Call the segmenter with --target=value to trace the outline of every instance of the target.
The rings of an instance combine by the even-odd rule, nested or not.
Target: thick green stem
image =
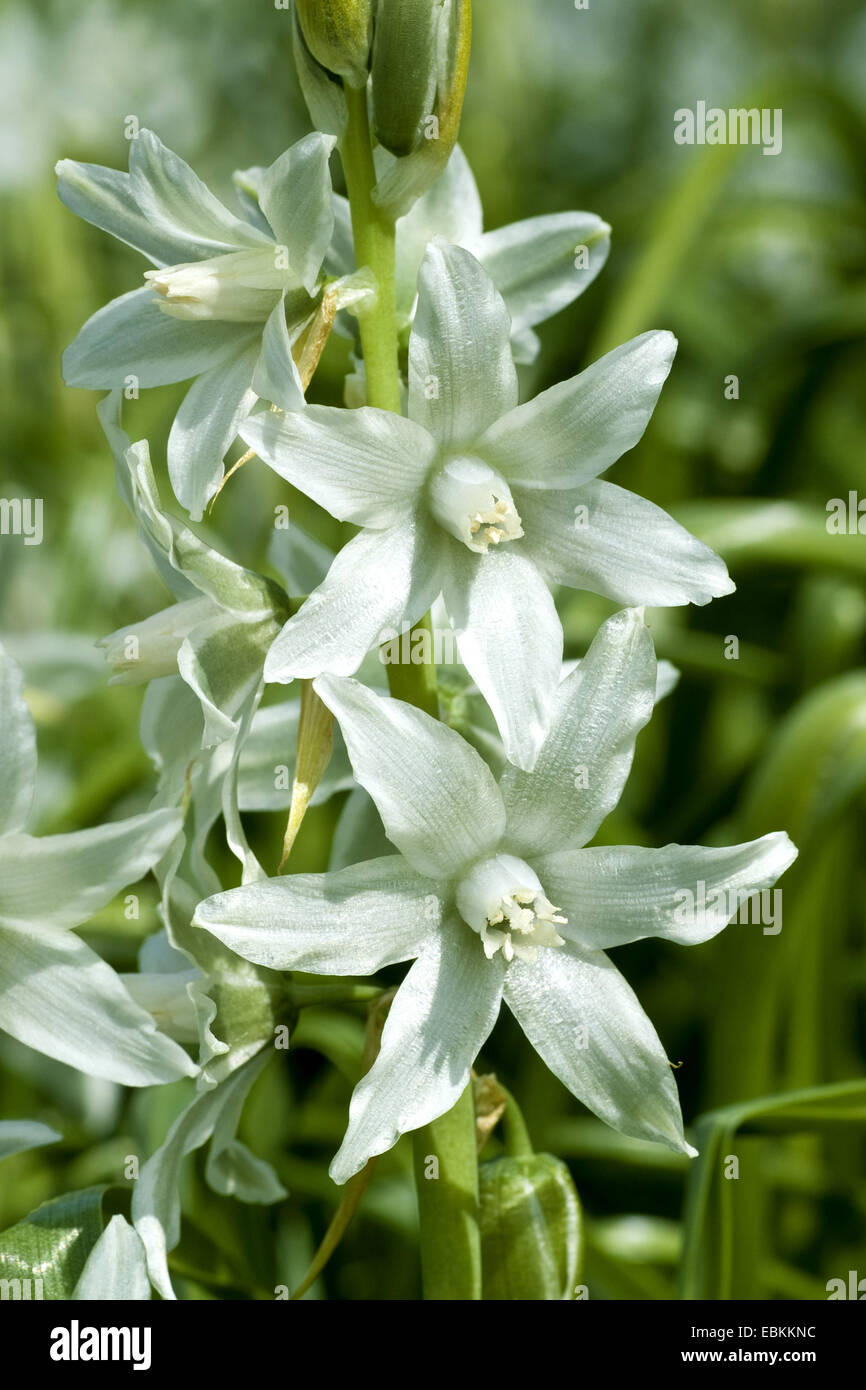
[[[423,1296],[426,1301],[481,1300],[481,1253],[475,1109],[471,1081],[452,1110],[414,1133],[414,1162],[420,1221]]]
[[[357,267],[367,266],[374,274],[378,288],[374,306],[359,314],[359,325],[366,377],[368,405],[401,413],[401,392],[398,359],[395,288],[395,223],[378,209],[371,198],[376,179],[367,108],[366,90],[354,90],[346,85],[345,90],[348,113],[348,124],[341,151],[351,211]]]

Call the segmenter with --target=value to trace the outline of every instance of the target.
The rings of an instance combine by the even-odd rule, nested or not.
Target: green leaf
[[[90,1252],[102,1233],[102,1202],[106,1187],[102,1185],[75,1192],[46,1203],[0,1235],[0,1284],[4,1297],[25,1297],[58,1300],[70,1299]],[[4,1281],[21,1281],[22,1293],[7,1293]]]

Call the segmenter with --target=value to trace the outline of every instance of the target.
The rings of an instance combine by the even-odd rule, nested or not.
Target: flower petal
[[[311,406],[301,412],[280,417],[268,412],[251,417],[243,427],[243,438],[269,466],[339,519],[377,528],[393,526],[407,510],[422,487],[435,451],[435,443],[425,429],[388,411],[365,407],[353,410]]]
[[[592,282],[605,264],[610,246],[610,227],[593,213],[565,212],[524,220],[485,234],[474,249],[479,260],[501,293],[512,319],[512,333],[519,333],[550,318],[577,298]],[[587,265],[577,265],[577,252],[585,249]]]
[[[455,449],[468,447],[487,427],[518,404],[518,382],[510,345],[510,320],[501,296],[476,259],[463,249],[437,241],[430,244],[419,274],[419,298],[409,349],[409,417],[427,429],[443,448]]]
[[[584,1104],[609,1125],[628,1135],[659,1142],[678,1152],[694,1154],[683,1138],[681,1112],[670,1066],[654,1029],[629,985],[609,959],[601,952],[582,952],[570,944],[566,948],[542,950],[532,966],[515,959],[509,966],[504,985],[505,1000],[524,1032],[552,1072]]]
[[[444,172],[431,187],[396,224],[396,274],[398,306],[408,317],[416,297],[418,272],[429,243],[437,236],[448,242],[473,250],[482,233],[482,206],[476,183],[467,159],[461,148],[455,145]]]
[[[428,608],[440,590],[439,559],[442,547],[435,528],[422,517],[408,515],[400,524],[383,531],[364,530],[338,553],[324,582],[307,600],[280,633],[269,652],[265,666],[265,680],[286,683],[295,678],[311,678],[326,672],[337,675],[353,675],[370,648],[394,633],[403,619],[414,623]]]
[[[399,855],[391,855],[328,874],[302,874],[270,879],[211,897],[198,906],[193,920],[243,958],[272,969],[341,975],[366,975],[418,955],[432,932],[439,927],[441,908],[434,882],[420,875]]]
[[[101,390],[121,389],[128,385],[128,378],[133,377],[138,388],[146,388],[183,381],[224,362],[259,337],[260,328],[225,321],[184,321],[161,311],[156,294],[147,286],[111,301],[89,319],[63,355],[63,374],[66,385]]]
[[[151,1293],[144,1248],[133,1227],[121,1215],[114,1215],[92,1249],[72,1294],[72,1299],[79,1301],[150,1301]]]
[[[143,128],[135,140],[130,142],[130,182],[135,199],[142,214],[154,229],[171,236],[185,233],[194,237],[198,247],[196,259],[246,247],[257,248],[273,244],[270,238],[232,213],[220,202],[182,159],[164,145],[152,131]]]
[[[134,1002],[113,970],[74,933],[59,931],[36,920],[19,927],[0,922],[0,1027],[25,1045],[92,1076],[103,1077],[123,1085],[142,1086],[170,1083],[185,1075],[195,1075],[197,1068],[180,1046],[157,1031],[152,1017]]]
[[[599,630],[585,658],[556,691],[548,733],[531,774],[507,767],[500,782],[508,819],[507,844],[520,857],[587,843],[619,800],[631,767],[636,736],[652,715],[656,685],[656,663],[652,640],[640,610],[622,610],[609,619]]]
[[[593,592],[627,605],[672,606],[688,603],[702,604],[735,591],[723,560],[655,504],[613,484],[596,480],[565,492],[532,490],[514,487],[513,492],[526,534],[524,543],[549,581]]]
[[[316,691],[340,723],[357,781],[370,793],[380,813],[389,839],[420,873],[448,881],[458,875],[465,865],[497,848],[506,821],[500,795],[490,771],[477,753],[454,731],[406,703],[374,693],[356,681],[321,678],[315,683]]]
[[[259,396],[286,411],[302,410],[304,404],[304,391],[297,365],[292,354],[292,348],[286,320],[286,297],[284,293],[266,321],[261,340],[261,353],[253,375],[253,388]]]
[[[561,933],[590,949],[606,949],[655,935],[687,946],[705,941],[719,933],[754,893],[769,889],[796,859],[797,851],[785,832],[773,832],[751,842],[728,847],[687,846],[672,844],[659,849],[634,847],[599,847],[541,855],[532,861],[548,895],[570,920]],[[756,905],[747,909],[753,924],[762,916]]]
[[[203,373],[190,387],[173,422],[169,436],[167,453],[169,474],[175,494],[194,520],[200,520],[207,504],[218,490],[224,475],[224,457],[258,397],[251,383],[261,348],[257,339],[227,361]]]
[[[78,832],[37,838],[21,834],[9,835],[0,840],[0,923],[24,927],[36,922],[47,928],[72,928],[88,920],[125,886],[136,882],[157,862],[181,828],[182,818],[177,810],[159,810]]]
[[[0,645],[0,784],[2,791],[0,802],[0,836],[24,829],[29,817],[35,793],[37,761],[35,729],[28,707],[22,696],[23,675],[19,666]]]
[[[56,165],[59,198],[76,215],[141,252],[156,266],[184,263],[200,258],[203,254],[199,240],[178,229],[169,231],[155,226],[143,215],[134,198],[129,173],[105,167],[64,159]]]
[[[603,472],[639,441],[647,426],[672,363],[677,344],[671,332],[648,332],[607,354],[577,376],[556,385],[496,421],[477,444],[478,452],[509,480],[526,488],[573,488]]]
[[[444,1114],[453,1106],[469,1082],[471,1067],[494,1026],[500,1007],[504,968],[500,960],[487,961],[473,932],[457,922],[433,937],[400,986],[385,1023],[379,1056],[353,1093],[346,1136],[329,1170],[335,1183],[342,1184],[362,1168],[370,1157],[389,1150],[402,1134],[416,1129]]]
[[[333,232],[334,222],[331,181],[328,160],[336,142],[333,137],[316,132],[303,138],[282,154],[262,175],[258,188],[259,202],[273,230],[276,242],[286,246],[290,268],[311,295],[314,291]]]
[[[460,543],[448,544],[447,564],[443,572],[443,594],[463,661],[493,711],[510,761],[531,770],[548,727],[561,670],[563,632],[550,591],[536,565],[516,548],[520,542],[499,551],[476,556]]]

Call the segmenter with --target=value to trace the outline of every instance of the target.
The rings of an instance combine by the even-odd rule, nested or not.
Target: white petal
[[[251,380],[261,350],[257,340],[229,360],[199,376],[188,391],[172,424],[168,444],[168,469],[175,495],[194,520],[200,520],[207,504],[217,491],[224,476],[224,457],[257,399]]]
[[[774,832],[754,841],[728,847],[669,845],[659,849],[635,847],[598,847],[540,855],[532,861],[548,894],[570,921],[562,932],[584,947],[606,949],[655,935],[685,945],[701,943],[718,934],[743,904],[750,923],[746,930],[760,931],[759,919],[771,929],[783,921],[769,921],[776,914],[772,900],[767,900],[768,920],[758,902],[749,905],[748,896],[770,888],[797,857],[797,850],[784,832]]]
[[[531,769],[547,731],[560,674],[562,655],[562,628],[548,586],[528,556],[518,550],[523,544],[519,541],[499,551],[477,556],[459,543],[449,543],[443,579],[443,595],[457,639],[460,656],[490,706],[502,736],[508,758],[522,768]]]
[[[259,202],[273,230],[277,244],[286,246],[290,268],[309,293],[313,293],[333,231],[334,217],[328,160],[335,143],[334,138],[316,132],[301,139],[276,160],[263,174],[258,188]]]
[[[0,836],[25,828],[32,807],[36,781],[36,742],[34,725],[27,705],[22,696],[23,680],[21,669],[0,644],[0,788]]]
[[[323,584],[305,601],[298,614],[287,623],[271,648],[265,666],[265,680],[286,683],[295,678],[311,678],[326,672],[340,676],[354,673],[371,647],[394,635],[403,620],[414,623],[428,608],[440,591],[439,559],[441,544],[435,527],[424,518],[410,516],[392,529],[363,531],[338,553]]]
[[[353,1093],[346,1137],[330,1168],[332,1179],[340,1185],[361,1169],[370,1157],[389,1150],[402,1134],[419,1128],[450,1110],[469,1082],[471,1068],[493,1028],[500,1008],[504,968],[500,961],[487,961],[472,930],[455,922],[435,936],[408,973],[392,1005],[383,1032],[379,1057]]]
[[[373,974],[384,966],[414,958],[439,924],[441,909],[434,882],[418,874],[401,856],[393,855],[327,874],[303,874],[271,879],[217,895],[200,904],[193,919],[196,926],[206,929],[242,958],[273,969],[340,975]]]
[[[159,810],[83,831],[38,838],[20,834],[9,835],[0,840],[0,922],[24,927],[34,922],[57,928],[72,928],[88,920],[122,888],[137,881],[156,863],[175,837],[183,822],[178,810]]]
[[[286,321],[286,297],[284,293],[267,320],[262,334],[261,353],[253,375],[253,388],[259,396],[286,411],[301,410],[304,405],[304,392],[297,365],[293,357],[291,342]]]
[[[508,818],[507,843],[514,853],[524,856],[587,843],[619,800],[631,767],[636,736],[652,715],[656,684],[656,663],[651,637],[639,610],[620,610],[600,628],[585,658],[557,690],[548,734],[531,774],[507,767],[500,782]],[[558,901],[546,887],[550,901]]]
[[[30,1120],[0,1120],[0,1160],[14,1154],[57,1142],[62,1135],[41,1122]]]
[[[596,480],[566,492],[531,490],[514,485],[514,494],[525,530],[524,544],[550,581],[600,594],[623,604],[664,607],[692,603],[700,605],[735,591],[723,560],[653,503],[613,484]]]
[[[34,921],[25,927],[0,924],[0,1027],[26,1045],[92,1076],[102,1077],[130,1087],[169,1083],[185,1075],[195,1075],[197,1068],[180,1046],[157,1031],[153,1019],[131,999],[115,972],[77,936]]]
[[[113,300],[92,316],[63,355],[63,376],[68,386],[110,390],[126,388],[130,376],[138,387],[144,388],[184,381],[231,358],[259,337],[260,328],[220,320],[186,321],[168,315],[159,308],[157,295],[147,286]]]
[[[416,297],[418,272],[429,243],[437,236],[448,242],[473,250],[482,233],[482,206],[476,183],[467,159],[460,147],[455,145],[445,170],[432,186],[396,224],[396,273],[398,306],[408,317]]]
[[[671,367],[677,344],[670,332],[650,331],[607,354],[580,374],[554,386],[494,423],[477,445],[478,452],[512,482],[528,488],[573,488],[605,471],[642,437]]]
[[[71,1297],[77,1301],[145,1301],[151,1298],[145,1253],[142,1243],[132,1226],[119,1214],[111,1219],[90,1253]]]
[[[380,813],[389,839],[420,873],[450,881],[469,863],[496,850],[506,821],[500,795],[490,771],[477,753],[454,731],[407,703],[378,695],[356,681],[322,678],[315,683],[318,695],[338,718],[357,780],[370,793]]]
[[[390,412],[366,407],[354,410],[312,406],[303,411],[280,418],[271,412],[251,417],[243,427],[243,438],[269,466],[339,519],[380,528],[394,525],[413,503],[422,486],[435,452],[435,443],[423,428]]]
[[[485,234],[474,249],[479,260],[502,294],[512,319],[512,332],[517,334],[548,319],[576,299],[592,282],[605,264],[610,247],[610,227],[594,214],[581,212],[566,212],[528,219]],[[577,252],[585,247],[587,265],[577,267]]]
[[[469,446],[490,424],[517,405],[518,383],[510,346],[510,320],[501,296],[476,259],[465,250],[436,241],[428,249],[419,274],[419,298],[409,349],[409,418],[424,426],[442,446],[454,450]]]
[[[684,1141],[679,1103],[671,1068],[657,1036],[633,991],[611,961],[601,952],[581,952],[571,945],[559,950],[542,950],[532,966],[516,960],[509,966],[504,988],[505,999],[526,1035],[549,1068],[580,1101],[611,1126],[633,1137],[657,1141],[678,1152],[693,1153]]]
[[[171,236],[184,232],[192,235],[200,247],[199,256],[203,258],[225,251],[248,247],[254,248],[271,245],[270,238],[230,212],[208,189],[183,160],[164,145],[151,130],[142,129],[136,139],[130,142],[130,180],[135,199],[143,215],[156,230]]]
[[[80,163],[65,158],[57,164],[58,194],[61,200],[73,213],[136,249],[158,266],[188,262],[203,255],[200,241],[179,228],[171,231],[155,226],[143,215],[134,198],[129,174],[102,166]]]

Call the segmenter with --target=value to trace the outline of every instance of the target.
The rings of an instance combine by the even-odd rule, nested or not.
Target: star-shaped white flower
[[[0,648],[0,1011],[0,1028],[30,1047],[89,1074],[136,1087],[164,1083],[197,1073],[196,1066],[176,1043],[156,1030],[153,1018],[130,997],[114,970],[74,933],[125,886],[138,881],[156,863],[178,833],[183,819],[176,810],[159,810],[79,832],[35,838],[25,833],[36,786],[36,750],[34,725],[22,696],[22,675],[15,662]]]
[[[365,528],[338,555],[325,581],[278,636],[264,666],[267,681],[353,673],[382,632],[418,619],[442,592],[464,662],[494,713],[510,760],[531,769],[549,722],[562,659],[562,628],[548,586],[559,583],[603,594],[623,603],[662,606],[703,602],[734,589],[722,560],[652,503],[596,477],[638,441],[645,429],[674,356],[675,340],[669,332],[649,332],[615,350],[578,375],[520,406],[506,304],[477,260],[464,249],[433,242],[422,265],[418,306],[410,342],[408,419],[377,409],[340,410],[314,407],[284,418],[255,415],[241,429],[242,438],[275,470],[337,517]]]
[[[650,935],[690,944],[706,940],[726,926],[730,895],[769,887],[797,855],[784,832],[732,847],[584,848],[620,797],[631,764],[636,734],[649,719],[656,692],[656,660],[640,611],[622,610],[602,627],[584,661],[557,689],[550,730],[532,774],[509,765],[498,785],[486,764],[456,733],[408,705],[376,694],[352,680],[321,678],[315,688],[339,719],[357,779],[373,798],[397,853],[327,874],[272,879],[212,897],[199,906],[194,920],[243,957],[272,968],[351,976],[414,958],[391,1007],[377,1060],[352,1095],[348,1131],[330,1172],[340,1184],[410,1131],[430,1122],[454,1105],[496,1020],[503,998],[543,1060],[576,1097],[616,1129],[687,1153],[676,1089],[664,1050],[633,992],[604,951]],[[692,889],[696,910],[683,922],[678,895]]]
[[[265,170],[255,170],[255,195],[246,194],[243,219],[228,210],[197,177],[189,166],[146,129],[130,142],[129,173],[63,159],[57,166],[60,198],[73,212],[142,252],[157,269],[146,272],[146,286],[112,301],[90,318],[64,355],[64,377],[68,385],[96,389],[146,388],[197,378],[185,398],[172,427],[168,449],[169,471],[177,497],[197,520],[221,483],[224,457],[242,422],[260,396],[287,410],[301,409],[305,397],[291,347],[314,312],[322,281],[321,268],[334,228],[328,159],[335,140],[315,132],[295,144]]]

